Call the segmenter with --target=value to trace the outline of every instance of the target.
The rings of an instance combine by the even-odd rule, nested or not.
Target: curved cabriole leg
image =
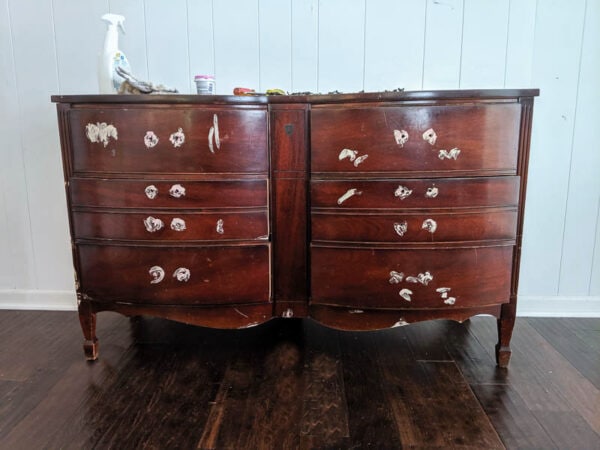
[[[80,300],[78,308],[80,322],[85,340],[83,346],[85,356],[87,360],[93,361],[98,358],[98,341],[95,334],[96,328],[96,314],[89,302]]]
[[[515,322],[515,308],[513,304],[502,304],[501,317],[497,320],[498,332],[498,342],[496,345],[496,361],[498,366],[505,369],[508,365],[511,356],[510,343]]]

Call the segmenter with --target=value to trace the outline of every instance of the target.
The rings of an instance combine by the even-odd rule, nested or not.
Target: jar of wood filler
[[[204,95],[214,95],[216,89],[214,76],[210,75],[195,75],[194,79],[197,89],[197,94]]]

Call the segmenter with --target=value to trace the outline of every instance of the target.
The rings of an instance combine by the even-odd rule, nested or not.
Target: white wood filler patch
[[[178,128],[177,132],[171,134],[169,138],[170,141],[175,148],[179,148],[180,147],[184,144],[185,140],[185,135],[183,132],[182,128]]]
[[[351,159],[350,160],[350,161],[354,161],[355,160],[358,153],[358,151],[349,149],[343,149],[338,156],[338,159],[341,161],[347,158]]]
[[[400,200],[403,200],[408,197],[412,194],[413,190],[412,190],[405,186],[399,185],[397,189],[395,190],[394,195],[396,197],[400,198]]]
[[[173,218],[170,225],[171,229],[178,232],[186,230],[186,224],[184,220],[180,218]]]
[[[423,273],[419,273],[416,277],[412,276],[406,277],[406,282],[413,283],[418,283],[422,284],[426,286],[430,283],[429,282],[433,280],[433,277],[430,272],[427,271]]]
[[[214,114],[213,117],[214,137],[215,145],[219,150],[220,148],[220,138],[218,120],[217,114]]]
[[[437,138],[435,131],[431,128],[424,132],[422,136],[423,140],[427,141],[430,145],[435,145]]]
[[[356,158],[353,164],[355,168],[356,167],[357,167],[362,163],[368,158],[368,154],[366,154]]]
[[[358,157],[358,151],[350,149],[344,148],[346,149],[342,149],[337,158],[341,161],[347,158],[353,163],[354,167],[358,167],[362,163],[368,158],[368,154],[363,155]]]
[[[175,198],[179,198],[186,195],[186,190],[182,185],[178,184],[173,184],[175,185],[172,185],[169,191],[170,195]]]
[[[209,151],[214,154],[213,135],[214,137],[214,126],[211,126],[209,130],[208,137],[208,141]]]
[[[145,188],[145,196],[146,194],[147,198],[152,199],[156,198],[156,197],[158,193],[158,189],[154,185],[150,185]]]
[[[208,135],[208,144],[210,152],[214,154],[215,152],[215,147],[220,150],[220,139],[218,119],[217,114],[213,114],[213,125],[210,127]]]
[[[399,327],[409,325],[409,323],[402,318],[400,318],[391,328]]]
[[[411,300],[411,295],[413,295],[413,293],[410,289],[404,288],[400,290],[399,295],[405,300],[410,302],[412,299]]]
[[[152,233],[161,230],[164,226],[163,220],[149,216],[145,219],[144,220],[144,224],[147,231]]]
[[[404,275],[402,272],[390,271],[390,276],[389,283],[392,284],[397,284],[403,281]]]
[[[440,160],[449,159],[457,160],[458,157],[461,151],[457,148],[454,148],[449,151],[443,149],[439,150],[438,156]]]
[[[292,318],[294,315],[293,311],[291,308],[287,308],[284,312],[283,310],[282,317],[285,318]]]
[[[153,279],[149,282],[152,284],[157,284],[161,282],[164,278],[165,273],[163,269],[159,266],[154,266],[149,269],[149,273]]]
[[[439,287],[441,288],[437,288],[436,291],[437,292],[441,294],[441,298],[446,299],[444,298],[448,298],[448,293],[451,289],[452,288],[444,287]]]
[[[432,186],[428,188],[425,194],[426,199],[427,198],[433,198],[437,197],[439,193],[439,189],[435,186]]]
[[[104,122],[100,123],[99,122],[95,124],[91,123],[86,124],[86,135],[89,140],[93,143],[102,143],[105,148],[108,144],[111,138],[118,141],[118,135],[117,128],[110,124]]]
[[[158,136],[152,131],[147,131],[144,137],[144,142],[145,146],[149,149],[154,147],[158,144],[159,140]]]
[[[186,282],[190,279],[191,275],[191,273],[189,269],[182,267],[175,269],[173,276],[176,279],[181,282]]]
[[[404,147],[402,146],[407,142],[409,138],[409,133],[405,130],[394,130],[393,133],[396,144],[400,145],[400,147]]]
[[[362,192],[355,188],[351,188],[353,189],[350,189],[337,200],[337,204],[340,205],[348,199],[355,195],[360,195],[363,193]]]
[[[456,301],[456,297],[450,297],[448,293],[451,291],[451,288],[445,287],[440,287],[442,288],[437,288],[435,291],[439,293],[441,298],[443,299],[445,304],[450,305],[454,305]]]
[[[422,229],[424,229],[431,233],[435,233],[437,229],[437,223],[435,220],[431,219],[427,219],[425,220],[424,220],[422,225]]]
[[[218,219],[216,226],[216,232],[220,234],[224,234],[224,223],[223,219]]]
[[[408,225],[406,221],[405,221],[398,223],[394,223],[394,229],[397,234],[402,237],[407,231]]]

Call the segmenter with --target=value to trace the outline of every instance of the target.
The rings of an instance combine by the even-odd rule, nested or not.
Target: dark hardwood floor
[[[518,319],[512,343],[513,355],[508,371],[496,368],[493,355],[497,327],[494,318],[477,317],[463,324],[447,321],[428,322],[384,331],[355,333],[334,331],[307,320],[274,320],[262,326],[240,331],[210,330],[147,317],[133,321],[113,313],[99,313],[100,360],[92,364],[84,361],[78,318],[75,312],[0,311],[0,449],[177,448],[259,449],[318,448],[453,448],[600,449],[600,319]]]

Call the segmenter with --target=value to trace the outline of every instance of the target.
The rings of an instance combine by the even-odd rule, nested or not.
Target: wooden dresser
[[[196,96],[53,96],[57,104],[79,308],[86,358],[97,359],[96,312],[111,310],[131,316],[148,315],[199,325],[223,328],[253,327],[274,317],[309,317],[327,326],[354,331],[394,327],[431,319],[465,320],[474,314],[490,314],[498,318],[499,340],[496,348],[498,365],[507,366],[510,355],[509,343],[514,324],[533,99],[538,90],[475,90],[267,97]]]

